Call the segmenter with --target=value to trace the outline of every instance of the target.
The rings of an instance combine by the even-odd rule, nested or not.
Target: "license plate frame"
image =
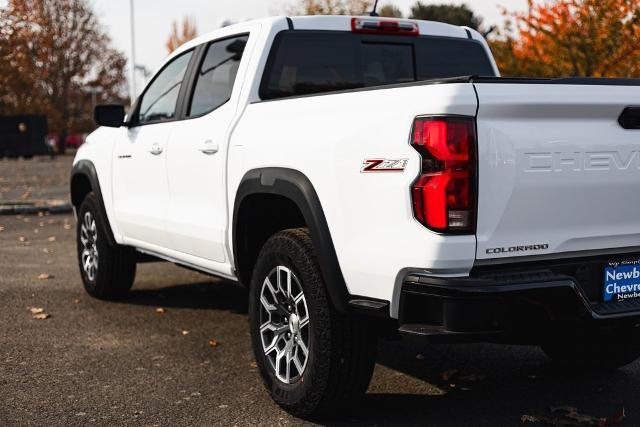
[[[640,259],[629,259],[625,260],[618,260],[605,263],[602,270],[603,274],[602,297],[604,303],[616,303],[624,301],[636,301],[640,300]]]

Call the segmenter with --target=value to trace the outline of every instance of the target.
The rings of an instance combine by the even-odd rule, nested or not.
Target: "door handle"
[[[163,152],[163,148],[157,143],[154,143],[152,146],[151,150],[149,150],[149,154],[150,153],[153,155],[158,155],[162,153]]]
[[[214,144],[212,140],[207,140],[206,142],[205,140],[203,147],[198,150],[204,154],[209,155],[216,154],[219,150],[219,148],[218,144]]]

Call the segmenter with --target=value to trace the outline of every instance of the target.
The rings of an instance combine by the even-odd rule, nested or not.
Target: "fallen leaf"
[[[34,317],[32,318],[39,320],[45,320],[49,318],[50,316],[49,314],[45,313],[40,313],[32,316]]]
[[[18,240],[21,242],[27,242],[28,240],[28,238],[24,236],[19,236]]]
[[[162,314],[166,313],[166,309],[162,307],[159,307],[155,309],[156,313],[158,313]]]
[[[185,336],[189,334],[189,331],[187,330],[182,330],[181,333],[184,337]]]
[[[0,226],[0,232],[4,231],[5,229],[5,227],[1,225]]]
[[[54,276],[50,274],[46,273],[42,273],[37,277],[39,281],[40,280],[46,280],[54,278]]]
[[[76,298],[71,301],[75,304],[78,304],[82,301],[78,298]]]
[[[44,312],[44,309],[42,308],[32,307],[28,309],[31,313],[32,314],[39,314]]]
[[[63,228],[66,230],[70,230],[72,228],[70,224],[64,224]]]
[[[55,236],[51,236],[46,239],[50,242],[54,242],[56,241],[56,237]]]
[[[219,343],[215,338],[214,340],[213,338],[209,340],[208,343],[210,346],[215,348],[216,347],[220,344]]]
[[[457,375],[458,371],[457,369],[449,369],[449,370],[442,372],[441,375],[442,380],[446,382],[453,378],[453,377]]]
[[[257,364],[255,361],[250,363],[250,367],[255,369],[256,367],[257,369]]]

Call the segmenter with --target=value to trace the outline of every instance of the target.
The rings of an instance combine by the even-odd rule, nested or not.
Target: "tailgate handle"
[[[618,118],[618,122],[622,128],[627,129],[640,129],[640,107],[626,107]]]

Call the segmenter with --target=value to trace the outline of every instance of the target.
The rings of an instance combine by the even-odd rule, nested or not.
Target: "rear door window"
[[[206,54],[197,74],[197,79],[188,114],[189,117],[200,116],[208,113],[220,107],[230,99],[240,62],[248,39],[248,35],[244,35],[213,42],[208,46]]]

